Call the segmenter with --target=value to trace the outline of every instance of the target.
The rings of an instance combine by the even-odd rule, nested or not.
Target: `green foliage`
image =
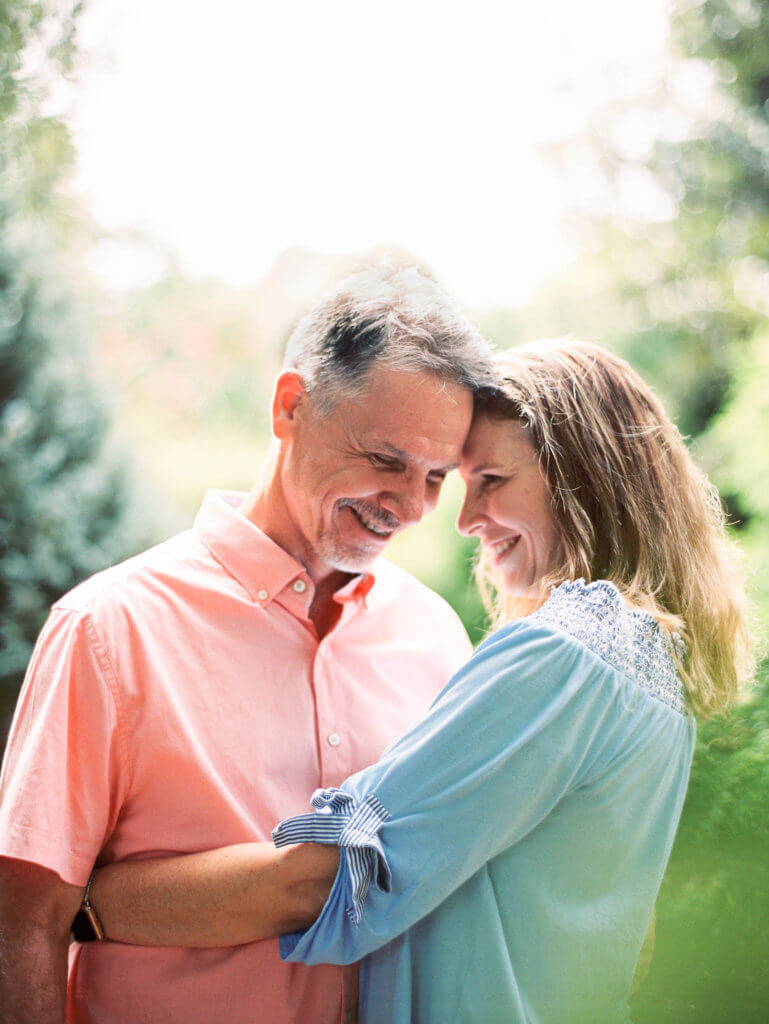
[[[590,228],[592,252],[582,269],[588,295],[565,292],[576,320],[572,329],[594,335],[621,351],[658,390],[691,442],[693,453],[719,487],[749,569],[760,633],[769,625],[769,502],[767,498],[769,409],[769,137],[769,2],[765,0],[681,0],[674,9],[673,28],[684,59],[671,68],[669,80],[693,71],[716,82],[707,100],[685,114],[678,136],[666,130],[642,158],[630,159],[611,141],[628,110],[612,109],[601,142],[608,181],[619,181],[628,167],[652,180],[668,203],[670,215],[647,221],[621,213]],[[766,921],[769,910],[769,676],[765,665],[752,698],[726,717],[700,726],[689,792],[676,845],[658,902],[657,956],[633,1007],[635,1024],[744,1024],[766,1020],[769,990],[766,972],[754,968],[769,956]]]
[[[769,958],[769,937],[765,926],[769,911],[769,867],[765,853],[769,842],[769,663],[762,665],[753,697],[724,719],[707,722],[700,727],[688,796],[676,845],[659,901],[660,941],[655,966],[639,1005],[638,1024],[673,1019],[684,1024],[708,1022],[762,1023],[769,1000],[769,976],[753,967]],[[765,483],[769,469],[766,439],[769,399],[769,334],[760,330],[736,364],[727,401],[695,445],[699,457],[719,484],[728,506],[740,514],[738,538],[752,576],[752,590],[759,615],[758,631],[765,636],[769,620],[769,507]],[[685,961],[687,969],[683,976],[679,966]]]
[[[679,856],[706,847],[717,849],[731,843],[744,844],[746,840],[757,849],[766,848],[769,843],[769,687],[769,667],[765,667],[754,696],[730,714],[727,719],[707,722],[699,728],[694,769],[687,799],[686,814],[679,839]]]
[[[618,197],[628,171],[653,184],[665,201],[655,218],[632,216],[618,199],[611,218],[582,218],[583,259],[567,278],[549,287],[525,310],[488,317],[484,327],[498,343],[511,346],[529,337],[575,334],[609,346],[622,353],[657,390],[691,444],[693,454],[719,488],[744,559],[764,653],[769,623],[769,136],[769,4],[766,0],[679,0],[673,11],[673,29],[679,48],[658,94],[608,108],[592,139],[591,167],[603,167],[608,188]],[[700,725],[688,796],[678,836],[658,902],[657,945],[651,972],[633,1003],[635,1024],[764,1024],[769,1004],[769,974],[755,967],[769,959],[769,859],[769,667],[763,666],[752,698],[727,717]],[[628,153],[620,143],[630,123],[659,125],[659,138]],[[675,85],[683,78],[717,83],[687,107]],[[566,151],[570,161],[584,158],[584,139]],[[664,115],[673,108],[675,132]]]
[[[47,231],[64,231],[72,224],[67,212],[68,202],[57,190],[73,165],[73,149],[68,129],[61,119],[42,110],[53,84],[70,70],[75,52],[75,32],[80,3],[74,0],[0,0],[0,194],[6,202],[5,216],[45,225]]]
[[[674,9],[673,24],[680,47],[690,57],[719,61],[718,71],[724,90],[733,96],[740,107],[761,112],[769,98],[769,72],[767,68],[767,54],[769,50],[769,9],[763,0],[707,0],[697,3],[678,1]]]
[[[72,159],[69,134],[62,120],[39,113],[50,81],[68,68],[71,59],[77,6],[5,1],[0,4],[0,357],[0,740],[37,633],[52,601],[83,578],[145,545],[149,540],[144,513],[134,500],[124,459],[110,441],[108,412],[91,373],[88,331],[66,286],[54,268],[65,207],[54,194]]]
[[[78,581],[138,547],[137,510],[132,502],[122,457],[108,443],[109,417],[88,370],[86,337],[69,296],[55,278],[44,252],[7,241],[6,222],[0,215],[0,681],[7,707],[19,682],[35,638],[52,601]]]
[[[733,374],[730,393],[719,414],[713,420],[708,430],[696,441],[695,448],[699,459],[717,483],[734,522],[748,572],[757,614],[756,628],[759,636],[769,636],[769,490],[766,483],[769,478],[769,446],[766,441],[769,419],[769,330],[763,328],[746,346]]]
[[[579,334],[616,347],[657,387],[685,434],[695,437],[706,430],[733,392],[733,379],[743,353],[769,314],[769,71],[769,4],[764,0],[679,0],[674,10],[674,31],[682,56],[672,61],[656,93],[608,107],[593,129],[587,149],[591,172],[600,167],[614,210],[610,217],[582,216],[583,258],[574,274],[541,296],[526,315],[535,335]],[[622,190],[629,180],[643,183],[659,200],[647,219],[632,213]],[[586,160],[584,139],[566,147],[564,164]],[[631,156],[623,141],[632,134],[636,139]],[[658,140],[641,137],[659,124]]]
[[[765,926],[769,911],[769,872],[765,856],[769,837],[769,668],[764,667],[754,699],[736,709],[726,720],[709,722],[700,727],[689,791],[679,833],[658,902],[657,947],[652,970],[634,1005],[634,1022],[645,1024],[763,1024],[769,1002],[769,974],[755,967],[769,958],[769,934]]]
[[[681,47],[689,58],[706,62],[721,86],[712,105],[715,115],[703,116],[691,137],[658,143],[648,167],[678,206],[675,221],[647,234],[659,268],[656,276],[640,288],[627,287],[640,302],[647,321],[646,336],[661,329],[687,348],[690,373],[680,404],[685,430],[695,434],[705,429],[727,399],[742,350],[765,321],[769,306],[769,118],[766,55],[769,42],[769,5],[765,2],[728,3],[722,0],[678,4],[674,24]],[[631,353],[647,341],[643,335],[627,345]],[[709,392],[703,400],[697,398],[700,383],[706,380]]]
[[[651,973],[634,1001],[632,1018],[635,1024],[764,1024],[769,1003],[769,974],[763,969],[769,955],[769,934],[765,926],[769,911],[769,891],[766,884],[765,845],[733,843],[718,845],[706,844],[694,850],[677,846],[665,877],[657,907],[657,942]]]

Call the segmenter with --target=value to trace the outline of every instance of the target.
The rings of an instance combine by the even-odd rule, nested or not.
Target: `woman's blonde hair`
[[[727,536],[723,510],[716,490],[694,464],[677,429],[650,388],[626,362],[598,346],[570,340],[536,342],[497,355],[501,389],[477,401],[477,409],[495,418],[522,421],[536,450],[551,493],[561,539],[555,565],[544,582],[546,587],[577,578],[613,581],[629,604],[649,611],[669,635],[677,631],[687,646],[686,664],[679,664],[691,709],[703,718],[725,709],[735,700],[740,686],[753,672],[753,659],[746,617],[743,576],[733,543]],[[481,554],[476,573],[484,603],[497,624],[521,613],[522,605],[505,593],[487,555]]]

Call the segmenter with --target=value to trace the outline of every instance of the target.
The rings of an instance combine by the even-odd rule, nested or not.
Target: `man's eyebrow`
[[[372,449],[380,453],[385,453],[395,459],[406,462],[410,461],[407,453],[389,442],[385,441],[375,441],[371,445]]]
[[[409,454],[391,443],[387,441],[373,441],[370,446],[371,450],[384,454],[386,454],[396,460],[407,464],[413,460]],[[445,472],[447,473],[458,468],[459,462],[454,462],[449,464],[438,466],[433,471]]]

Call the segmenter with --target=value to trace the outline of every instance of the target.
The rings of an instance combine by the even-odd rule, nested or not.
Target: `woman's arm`
[[[487,643],[455,677],[425,718],[389,749],[378,763],[344,782],[344,791],[330,791],[322,813],[285,821],[275,832],[276,844],[247,844],[181,857],[108,866],[97,877],[90,893],[109,939],[146,945],[229,946],[289,932],[280,945],[285,956],[310,962],[350,963],[396,936],[433,909],[478,868],[541,821],[573,783],[595,730],[596,686],[581,691],[595,658],[543,629],[518,625],[494,642]]]
[[[309,926],[316,919],[331,889],[339,865],[339,848],[314,844],[293,845],[277,851],[270,842],[235,845],[201,853],[150,860],[116,863],[97,870],[91,889],[91,901],[101,921],[107,939],[137,945],[207,947],[239,945]]]
[[[341,847],[340,870],[318,921],[305,932],[282,936],[280,946],[283,959],[308,963],[351,963],[384,945],[430,913],[488,861],[532,831],[572,789],[581,785],[604,731],[601,726],[607,707],[605,676],[614,674],[583,646],[535,623],[520,621],[485,643],[455,676],[426,716],[384,753],[380,761],[344,782],[341,789],[318,791],[311,801],[318,812],[286,820],[273,833],[276,844],[317,841]]]

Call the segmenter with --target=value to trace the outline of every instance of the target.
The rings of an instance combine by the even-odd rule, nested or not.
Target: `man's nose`
[[[420,521],[424,514],[426,501],[426,482],[416,474],[404,474],[397,488],[393,488],[384,499],[383,505],[397,515],[402,525],[413,525]]]

